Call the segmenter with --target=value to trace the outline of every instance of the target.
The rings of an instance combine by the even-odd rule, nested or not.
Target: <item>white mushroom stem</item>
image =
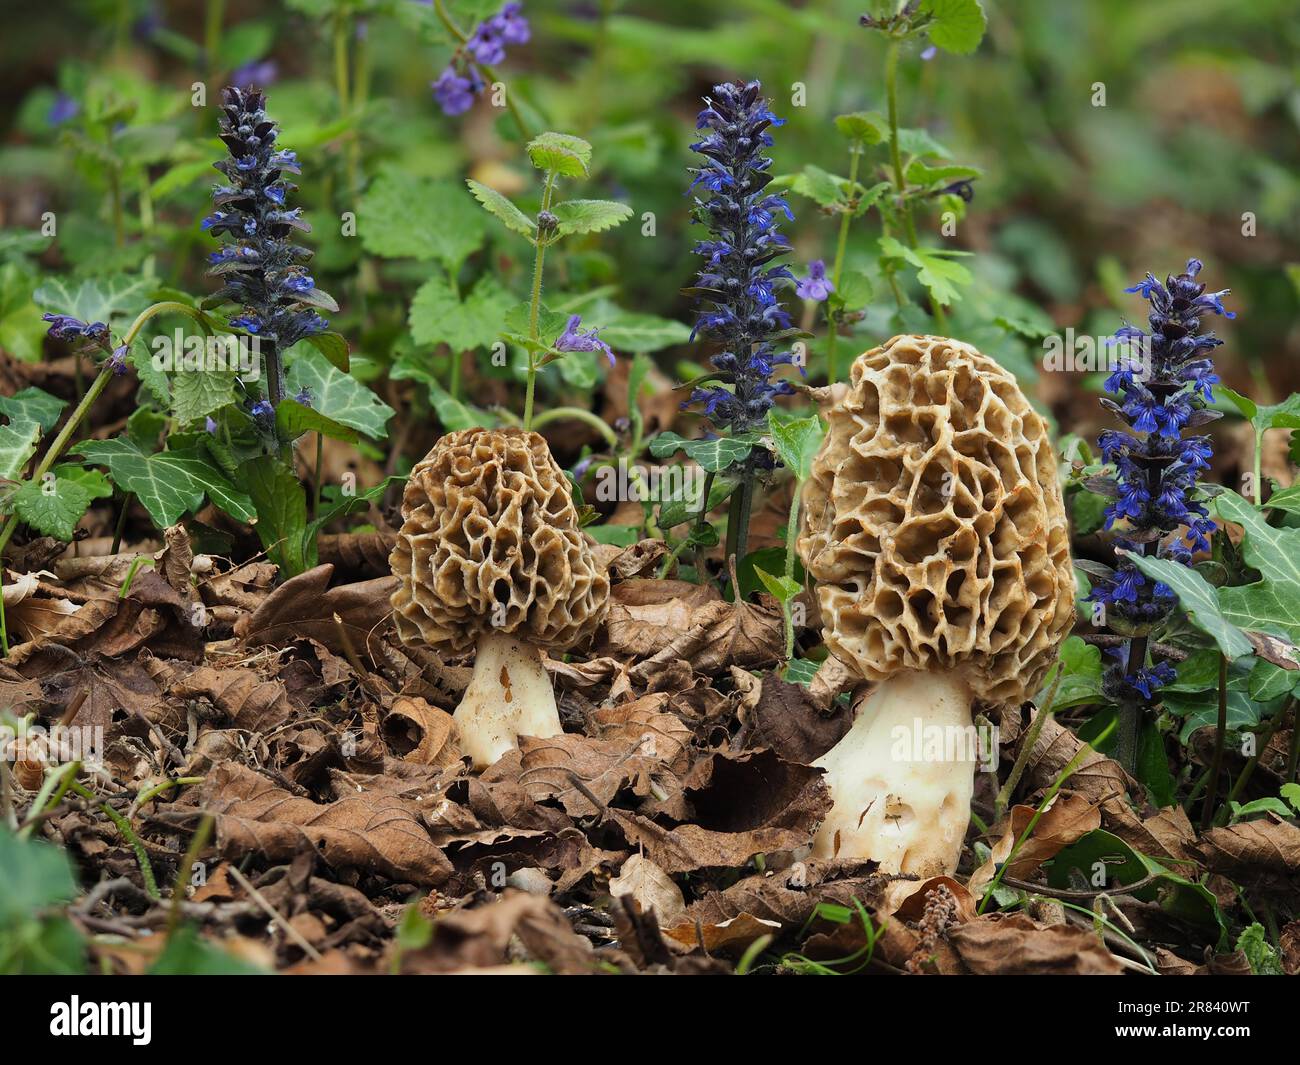
[[[541,654],[537,648],[508,634],[490,631],[478,639],[473,676],[453,716],[462,754],[470,756],[475,768],[486,768],[517,747],[518,736],[551,737],[562,732],[551,682],[543,667]]]
[[[968,687],[957,674],[903,672],[881,683],[859,705],[852,729],[814,765],[824,768],[834,805],[817,833],[813,849],[816,858],[875,859],[884,873],[914,873],[925,877],[955,872],[969,821],[974,775],[979,750],[971,712],[972,698]]]

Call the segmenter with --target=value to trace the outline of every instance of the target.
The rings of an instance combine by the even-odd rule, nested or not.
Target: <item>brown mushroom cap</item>
[[[934,336],[898,336],[855,360],[846,396],[829,411],[829,429],[804,490],[804,524],[798,547],[817,592],[828,649],[868,680],[880,681],[901,670],[938,671],[960,667],[974,697],[990,703],[1017,701],[1036,690],[1073,622],[1075,585],[1057,466],[1043,418],[1031,408],[1012,375],[965,343]]]
[[[579,525],[568,482],[541,435],[515,428],[493,429],[474,428],[445,435],[413,470],[402,500],[403,525],[389,563],[401,583],[391,598],[400,639],[450,653],[467,652],[485,631],[513,634],[537,646],[564,650],[590,637],[606,611],[610,579],[597,564]]]

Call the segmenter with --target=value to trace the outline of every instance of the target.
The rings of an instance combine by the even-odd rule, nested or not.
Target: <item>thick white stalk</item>
[[[453,716],[462,754],[470,756],[475,768],[485,768],[516,747],[518,736],[551,737],[562,733],[552,686],[537,648],[510,635],[489,631],[478,639],[473,676]]]
[[[979,744],[972,722],[970,690],[958,675],[903,672],[878,685],[858,707],[855,721],[849,732],[814,765],[825,769],[834,805],[818,832],[813,849],[814,857],[875,859],[885,873],[912,873],[925,877],[955,872],[968,823]]]

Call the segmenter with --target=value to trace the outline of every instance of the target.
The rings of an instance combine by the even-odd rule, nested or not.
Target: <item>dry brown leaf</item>
[[[353,651],[364,660],[370,653],[370,643],[376,639],[376,633],[390,613],[389,597],[397,585],[397,578],[389,576],[330,588],[334,569],[332,565],[324,564],[290,579],[267,596],[250,616],[240,618],[235,634],[249,646],[289,644],[308,635],[336,653],[348,653],[344,638],[351,643]]]
[[[810,764],[829,750],[844,736],[852,725],[853,715],[851,708],[840,707],[833,713],[822,712],[803,685],[786,682],[773,673],[763,678],[759,698],[736,739],[737,746],[746,749],[769,748],[788,761]]]
[[[1020,880],[1029,879],[1041,864],[1101,825],[1101,810],[1086,796],[1072,792],[1060,791],[1034,826],[1032,833],[1021,845],[1007,871],[1007,875]],[[998,867],[1006,863],[1016,843],[1025,832],[1038,810],[1034,807],[1016,804],[996,831],[1001,832],[989,857],[969,878],[969,891],[979,898],[997,873]]]
[[[610,880],[609,886],[610,894],[616,899],[626,895],[633,897],[645,913],[654,912],[662,926],[672,926],[686,911],[686,904],[681,890],[666,872],[649,860],[638,854],[634,854],[623,863],[618,875]]]
[[[673,580],[633,579],[614,585],[611,590],[603,653],[611,652],[645,659],[657,653],[691,628],[697,615],[708,604],[721,601],[713,586]]]
[[[981,917],[952,930],[947,938],[963,963],[976,975],[1121,975],[1124,968],[1095,934],[1075,926],[1057,925],[1041,928],[1023,914],[995,914]]]
[[[267,731],[286,722],[293,711],[282,681],[266,680],[253,669],[242,667],[218,668],[203,666],[186,676],[177,679],[169,689],[169,694],[185,698],[205,697],[224,713],[234,728],[252,731]]]
[[[422,698],[397,696],[382,720],[381,733],[387,748],[394,756],[422,764],[444,767],[459,761],[453,717],[444,710],[432,706]]]
[[[218,846],[223,855],[234,862],[251,853],[269,861],[288,861],[309,846],[330,866],[380,873],[389,879],[434,887],[448,879],[452,866],[430,838],[413,803],[376,791],[348,795],[332,803],[322,805],[290,793],[249,768],[226,762],[214,768],[201,787],[200,808],[215,815]]]
[[[1209,869],[1231,877],[1243,886],[1286,889],[1294,893],[1300,870],[1300,828],[1270,813],[1264,818],[1246,821],[1227,827],[1210,829],[1192,849]]]
[[[673,638],[657,652],[639,662],[631,671],[633,678],[647,681],[661,665],[681,660],[689,662],[695,674],[716,674],[733,665],[751,669],[770,667],[780,661],[784,650],[782,616],[775,598],[761,594],[756,603],[715,601],[706,604],[692,615],[688,629],[675,631]]]
[[[674,943],[692,950],[701,948],[711,954],[740,955],[754,942],[763,936],[777,934],[783,929],[779,922],[762,919],[747,913],[742,913],[717,923],[706,924],[689,921],[664,929],[663,934]]]

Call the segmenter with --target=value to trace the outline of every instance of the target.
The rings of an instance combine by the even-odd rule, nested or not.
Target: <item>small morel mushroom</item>
[[[1074,585],[1065,514],[1047,429],[1010,374],[967,344],[937,336],[899,336],[855,360],[849,385],[836,387],[826,436],[804,490],[805,519],[798,547],[818,596],[825,640],[832,654],[876,686],[860,704],[851,731],[819,761],[835,802],[814,843],[816,857],[875,858],[883,871],[931,876],[955,871],[969,820],[977,747],[972,715],[974,704],[1013,704],[1036,691],[1072,624]]]
[[[540,435],[515,428],[492,430],[477,428],[447,434],[413,470],[402,500],[403,524],[389,564],[401,583],[391,598],[400,639],[454,655],[476,649],[473,677],[454,716],[462,752],[482,769],[516,746],[518,735],[549,737],[562,732],[552,688],[538,649],[565,650],[588,639],[606,614],[609,578],[596,562],[579,525],[568,482]]]

